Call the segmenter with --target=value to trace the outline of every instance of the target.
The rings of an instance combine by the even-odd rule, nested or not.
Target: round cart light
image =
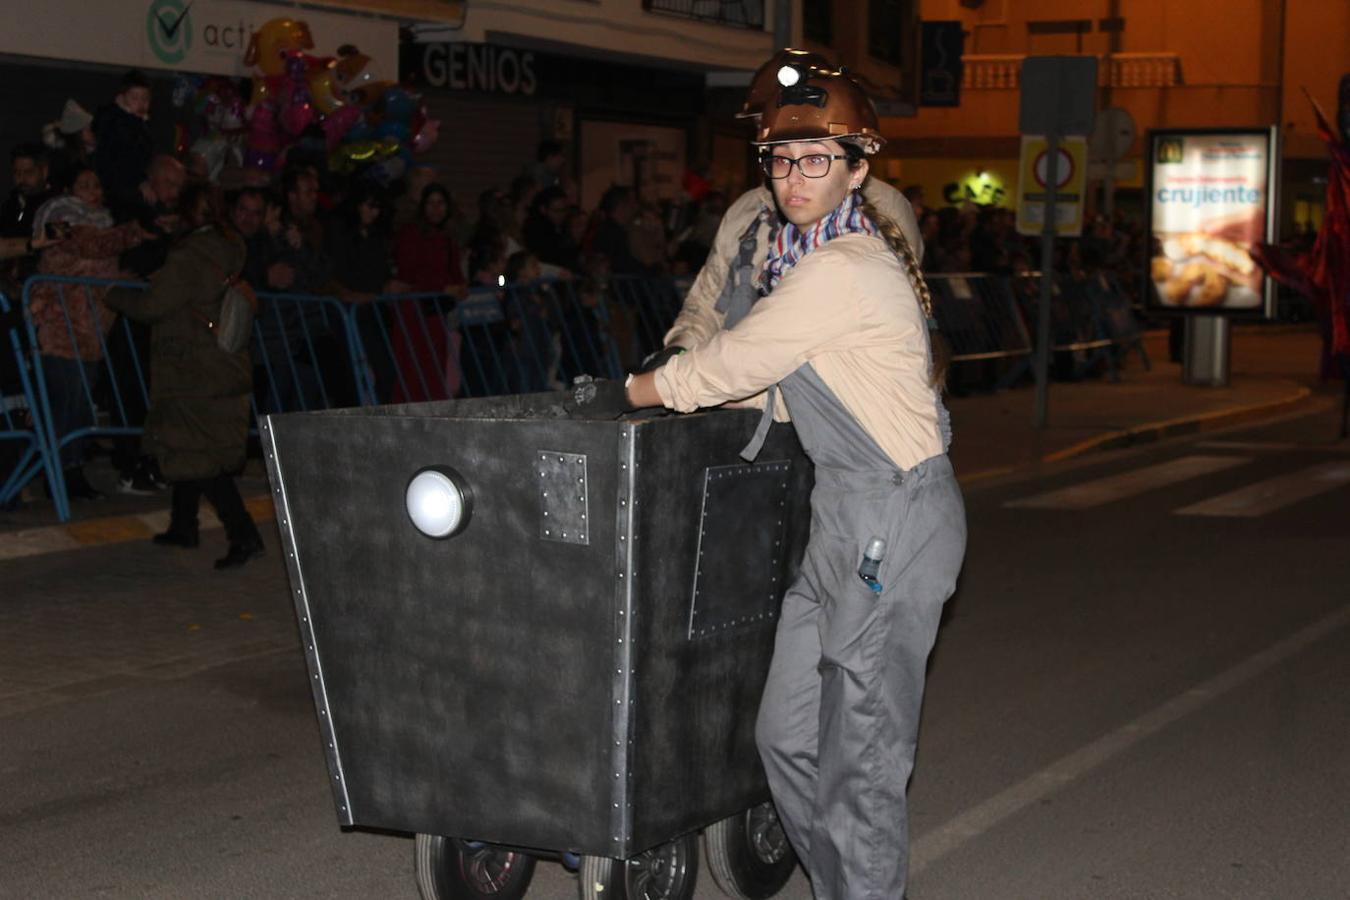
[[[426,536],[437,539],[449,538],[460,532],[467,526],[472,510],[472,493],[466,481],[454,470],[444,466],[423,468],[413,476],[405,489],[405,502],[407,513],[414,526]]]
[[[797,84],[801,78],[801,74],[798,68],[790,65],[784,65],[778,70],[777,77],[779,84],[786,87],[789,87]]]

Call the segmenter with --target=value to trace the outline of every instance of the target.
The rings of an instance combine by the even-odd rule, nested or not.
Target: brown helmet
[[[826,58],[817,53],[789,48],[784,48],[776,53],[756,71],[751,81],[745,101],[735,118],[750,118],[759,117],[767,104],[773,100],[779,88],[778,73],[781,68],[788,65],[825,70],[829,70],[833,68]]]
[[[754,144],[761,147],[785,142],[852,138],[866,154],[876,153],[884,145],[875,108],[860,86],[845,72],[796,69],[795,76],[784,70],[776,96],[765,105]]]

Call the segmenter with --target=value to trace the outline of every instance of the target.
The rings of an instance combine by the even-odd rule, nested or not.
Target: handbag
[[[227,353],[233,354],[241,352],[248,347],[251,337],[252,325],[257,310],[258,302],[252,287],[237,274],[225,279],[220,308],[215,322],[207,322],[209,329],[213,331],[218,348]]]

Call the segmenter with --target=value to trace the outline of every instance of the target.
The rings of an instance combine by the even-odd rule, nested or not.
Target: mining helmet
[[[778,91],[766,104],[761,116],[754,144],[761,147],[788,142],[851,139],[867,154],[877,153],[884,145],[875,108],[860,86],[844,70],[834,72],[787,64],[778,71]]]
[[[826,58],[817,53],[789,48],[784,48],[776,53],[757,70],[752,78],[744,103],[736,118],[756,118],[762,114],[766,105],[773,101],[780,86],[778,78],[779,71],[785,66],[792,66],[809,69],[831,70],[832,67]]]

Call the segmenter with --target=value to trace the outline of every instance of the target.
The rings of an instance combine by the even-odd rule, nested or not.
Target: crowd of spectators
[[[393,184],[330,173],[323,155],[294,148],[279,172],[229,167],[213,172],[200,157],[154,143],[150,83],[135,71],[127,73],[114,97],[92,115],[71,99],[38,142],[20,144],[11,153],[12,188],[0,208],[0,288],[15,299],[31,274],[145,281],[162,266],[170,247],[198,223],[221,221],[244,238],[248,253],[242,276],[263,298],[254,348],[258,408],[264,411],[353,404],[360,396],[341,319],[319,304],[285,301],[286,296],[317,294],[351,307],[379,401],[400,402],[558,387],[589,367],[577,348],[602,346],[627,368],[651,348],[632,338],[634,326],[600,310],[617,276],[693,277],[707,256],[728,197],[706,186],[697,197],[657,206],[623,185],[608,188],[594,209],[583,209],[562,144],[542,141],[511,183],[467,198],[432,167],[415,163]],[[88,287],[78,303],[51,283],[35,282],[28,297],[58,435],[92,423],[85,385],[90,370],[100,372],[100,399],[117,392],[122,424],[135,427],[144,416],[134,384],[116,385],[146,359],[147,327],[133,323],[115,327],[116,316],[102,303],[106,287]],[[996,207],[926,208],[920,189],[909,189],[926,247],[921,265],[929,273],[1021,274],[1040,267],[1036,242],[1015,232],[1012,211]],[[1099,216],[1081,240],[1059,242],[1057,268],[1067,272],[1110,270],[1129,286],[1143,237],[1137,228]],[[146,493],[163,485],[154,464],[131,437],[117,439],[114,454],[121,490]],[[470,295],[497,296],[503,315],[493,328],[455,328],[452,309]],[[73,498],[98,495],[82,474],[80,445],[63,447],[62,461]],[[536,282],[542,275],[569,279],[568,304]],[[532,359],[531,367],[484,364],[505,357]],[[374,297],[393,294],[403,299],[372,305]]]
[[[923,269],[928,274],[976,273],[1005,276],[1020,275],[1041,269],[1040,238],[1021,235],[1016,229],[1016,211],[1003,207],[972,204],[931,208],[925,206],[923,188],[912,185],[903,191],[914,207],[924,244]],[[1055,271],[1075,277],[1105,272],[1113,276],[1129,297],[1139,286],[1148,238],[1141,223],[1119,212],[1113,215],[1088,213],[1081,238],[1055,242]]]
[[[330,173],[323,153],[292,152],[279,172],[237,168],[212,172],[203,159],[156,144],[150,83],[136,71],[125,74],[113,98],[93,114],[71,99],[38,141],[17,145],[11,152],[12,187],[0,208],[0,289],[17,304],[29,275],[147,280],[163,265],[170,247],[201,223],[223,223],[243,237],[248,250],[242,277],[262,296],[254,354],[260,410],[353,404],[359,395],[342,326],[321,305],[285,301],[287,295],[324,295],[354,308],[379,399],[398,402],[559,385],[569,369],[557,332],[568,325],[600,330],[596,308],[613,276],[687,275],[701,267],[726,203],[714,190],[676,209],[641,203],[631,187],[610,187],[593,210],[582,209],[562,144],[546,140],[523,154],[520,175],[506,185],[465,198],[429,166],[414,164],[393,184]],[[116,393],[119,424],[136,427],[145,416],[137,385],[116,383],[145,367],[148,328],[118,319],[104,304],[104,285],[71,290],[37,280],[27,296],[58,436],[94,423],[87,383],[104,410]],[[543,276],[567,277],[575,287],[568,309],[533,290],[516,290],[504,323],[490,330],[456,330],[445,313],[475,289],[527,284]],[[118,438],[114,451],[120,490],[141,494],[164,487],[153,460],[143,455],[135,438]],[[527,344],[550,362],[533,373],[511,374],[461,363],[462,355],[498,356],[503,341]],[[81,442],[71,442],[61,451],[69,494],[76,499],[100,495],[83,475]],[[369,301],[392,293],[408,298],[372,306]]]

